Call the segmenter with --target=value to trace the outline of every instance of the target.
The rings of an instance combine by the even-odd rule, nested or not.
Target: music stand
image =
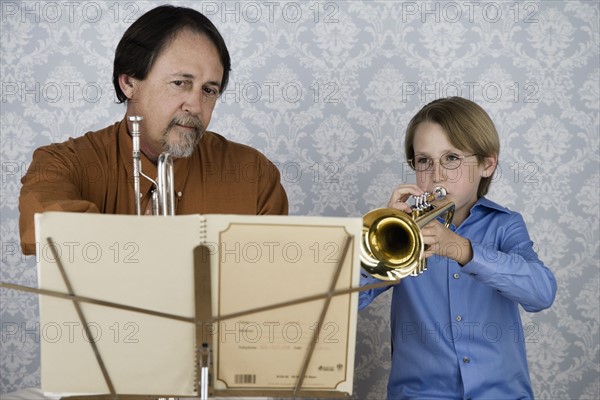
[[[110,395],[101,395],[93,398],[130,399],[145,399],[156,398],[157,395],[119,395],[99,350],[88,327],[88,321],[82,309],[81,304],[89,304],[179,321],[195,325],[196,347],[198,364],[196,367],[199,373],[198,394],[202,399],[211,396],[271,396],[294,397],[347,397],[348,393],[325,390],[304,390],[304,379],[315,350],[318,337],[322,330],[325,317],[330,305],[332,298],[365,290],[357,287],[338,289],[337,286],[344,262],[353,245],[356,235],[345,235],[342,252],[326,292],[259,307],[227,315],[213,315],[212,292],[210,284],[213,280],[211,276],[211,249],[203,244],[194,248],[194,290],[196,314],[193,318],[99,299],[79,295],[75,290],[51,239],[47,238],[47,243],[52,252],[67,292],[62,293],[46,289],[23,288],[16,285],[4,284],[0,285],[9,288],[29,291],[53,297],[71,300],[76,310],[80,323],[86,330],[85,334],[88,339],[103,377],[109,390]],[[293,389],[215,389],[212,385],[213,380],[208,378],[213,376],[212,349],[213,332],[208,328],[219,322],[247,315],[309,302],[323,300],[318,320],[295,383]],[[71,399],[79,398],[92,399],[90,396],[71,397]]]

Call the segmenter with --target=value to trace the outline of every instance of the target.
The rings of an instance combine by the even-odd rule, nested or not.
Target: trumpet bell
[[[446,189],[440,186],[433,189],[431,193],[427,192],[415,198],[417,204],[412,207],[412,214],[410,215],[399,210],[391,208],[384,208],[376,209],[364,215],[361,242],[360,258],[363,269],[379,280],[397,281],[407,276],[416,276],[426,270],[425,248],[421,228],[439,216],[445,214],[444,226],[448,228],[452,220],[455,207],[454,203],[445,199],[447,194]]]
[[[424,253],[423,239],[418,225],[412,217],[402,211],[390,208],[381,208],[372,211],[363,216],[362,240],[360,253],[361,265],[371,275],[381,280],[398,280],[414,274]]]

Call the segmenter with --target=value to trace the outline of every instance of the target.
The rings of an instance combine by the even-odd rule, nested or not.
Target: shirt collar
[[[482,211],[485,212],[484,209],[491,209],[506,213],[510,213],[509,209],[498,204],[484,197],[480,197],[477,201],[473,206],[471,210],[471,213]]]
[[[458,228],[453,224],[451,224],[453,230],[460,229],[464,227],[469,225],[473,221],[478,220],[482,214],[489,214],[492,210],[499,211],[505,213],[510,213],[510,210],[484,197],[480,197],[476,202],[471,208],[469,214],[466,218],[461,224]]]

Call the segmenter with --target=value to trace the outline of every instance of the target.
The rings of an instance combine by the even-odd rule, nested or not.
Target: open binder
[[[36,230],[38,269],[40,299],[41,366],[42,388],[45,392],[152,397],[199,397],[204,389],[212,396],[343,397],[352,394],[359,274],[359,245],[363,219],[280,216],[196,215],[161,217],[50,212],[36,215]]]

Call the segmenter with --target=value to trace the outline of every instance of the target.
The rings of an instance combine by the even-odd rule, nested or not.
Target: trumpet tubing
[[[140,116],[130,116],[129,120],[132,124],[132,129],[131,134],[132,138],[133,160],[133,176],[135,207],[137,215],[141,215],[141,204],[140,181],[141,168],[140,149],[140,131],[139,124],[144,118]]]
[[[156,201],[158,205],[157,215],[175,215],[174,173],[173,170],[173,160],[170,154],[164,151],[159,157],[157,162],[158,174],[157,178]]]
[[[155,181],[143,173],[142,168],[140,154],[140,123],[144,118],[140,116],[130,116],[129,119],[132,125],[131,134],[132,138],[133,160],[133,177],[135,210],[137,215],[141,215],[141,203],[142,195],[140,191],[140,175],[152,182],[154,186],[151,196],[151,207],[153,215],[162,215],[164,216],[175,215],[175,206],[173,160],[171,156],[168,152],[163,152],[159,157],[157,163],[157,177]]]
[[[415,276],[426,270],[425,248],[421,228],[442,214],[446,214],[444,226],[449,227],[453,216],[455,205],[450,201],[441,202],[446,196],[446,190],[442,187],[437,187],[431,192],[417,197],[411,215],[399,210],[390,208],[382,208],[371,211],[363,216],[363,225],[360,256],[363,269],[376,278],[390,281],[399,280],[407,276]]]

